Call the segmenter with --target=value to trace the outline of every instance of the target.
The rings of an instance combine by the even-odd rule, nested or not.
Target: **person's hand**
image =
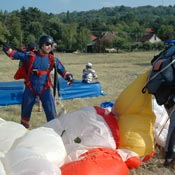
[[[73,82],[73,75],[69,73],[67,74],[66,75],[65,81],[66,79],[68,81],[68,85],[71,86]]]
[[[7,52],[9,49],[9,48],[3,45],[2,51],[3,50],[6,54]]]
[[[12,49],[8,47],[4,47],[3,45],[3,49],[2,49],[4,53],[8,56],[10,56],[10,54],[12,51]]]
[[[10,51],[11,53],[11,48],[6,44],[2,42],[1,43],[3,47],[2,49],[5,54],[8,55],[9,55]]]

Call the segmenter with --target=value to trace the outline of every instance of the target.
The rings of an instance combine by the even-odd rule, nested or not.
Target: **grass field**
[[[80,80],[82,75],[82,70],[87,62],[91,62],[99,77],[98,81],[100,81],[103,91],[108,95],[97,97],[99,98],[79,99],[69,100],[63,101],[63,105],[67,111],[74,111],[81,108],[85,106],[89,106],[99,105],[105,101],[115,101],[122,90],[127,87],[127,85],[131,83],[139,74],[144,73],[148,69],[150,65],[150,61],[156,52],[137,52],[135,53],[131,53],[109,54],[70,54],[60,53],[56,55],[64,64],[68,71],[69,71],[74,75],[74,79]],[[10,60],[8,57],[1,53],[0,58],[0,73],[1,81],[14,81],[13,77],[16,70],[18,66],[18,61],[14,60]],[[0,109],[1,118],[8,120],[12,120],[18,122],[19,122],[20,118],[20,105],[15,105],[11,106],[7,106]],[[39,126],[43,123],[46,122],[44,113],[39,113],[37,110],[37,104],[33,110],[31,120],[31,127],[35,128]],[[60,110],[60,106],[58,104],[57,108],[58,112]]]
[[[102,102],[107,101],[115,101],[120,93],[135,79],[138,75],[143,73],[150,68],[150,60],[159,52],[155,51],[153,52],[133,52],[129,53],[97,54],[76,54],[56,53],[56,55],[64,64],[68,71],[69,71],[74,75],[74,79],[81,79],[82,70],[87,62],[91,62],[98,75],[100,83],[101,83],[102,89],[107,95],[98,97],[96,98],[82,99],[66,100],[62,102],[66,110],[69,112],[77,110],[85,106],[92,106],[96,105],[99,106]],[[174,174],[172,170],[167,169],[162,166],[163,159],[162,158],[158,151],[156,156],[147,163],[142,166],[138,169],[131,170],[131,175],[159,175]],[[13,76],[18,66],[18,61],[13,61],[3,54],[0,54],[0,81],[14,81]],[[0,117],[6,120],[10,120],[18,122],[20,121],[20,105],[13,105],[0,108]],[[31,122],[31,127],[35,128],[41,125],[46,122],[44,112],[37,112],[37,105],[35,105],[32,113]],[[60,111],[60,106],[57,104],[57,110]]]

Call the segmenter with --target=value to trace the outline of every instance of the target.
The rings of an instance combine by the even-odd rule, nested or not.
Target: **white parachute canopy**
[[[166,110],[162,104],[162,106],[158,105],[155,99],[152,100],[153,112],[154,112],[156,116],[156,120],[154,126],[154,136],[156,144],[157,144],[162,147],[165,147],[166,138],[168,133],[169,121],[169,117],[166,111]]]
[[[116,145],[113,136],[109,127],[101,116],[97,114],[95,109],[92,107],[88,106],[81,109],[77,111],[61,115],[58,118],[51,121],[44,125],[44,127],[47,127],[52,128],[60,135],[61,135],[63,141],[68,155],[67,157],[67,161],[73,161],[77,159],[78,159],[79,155],[85,152],[90,149],[100,147],[106,147],[115,149]]]
[[[0,175],[6,175],[6,173],[3,165],[1,159],[0,161]]]
[[[79,159],[79,155],[93,148],[106,147],[114,149],[116,148],[116,144],[111,131],[108,125],[103,118],[103,117],[98,114],[97,113],[94,107],[86,107],[77,111],[62,115],[58,118],[47,123],[42,127],[30,130],[26,130],[22,125],[14,122],[8,122],[4,120],[0,120],[0,138],[1,142],[0,147],[2,164],[0,164],[0,171],[2,175],[12,175],[16,174],[21,175],[41,175],[61,175],[60,168],[64,163],[72,161]]]
[[[8,152],[3,161],[4,163],[4,165],[8,175],[61,175],[61,171],[60,170],[56,165],[56,164],[51,163],[50,161],[28,148],[24,147],[20,147],[13,149]]]
[[[0,118],[0,142],[1,140],[0,149],[0,175],[57,175],[61,175],[61,171],[59,167],[63,165],[67,154],[63,142],[61,138],[53,129],[49,128],[42,127],[35,129],[31,130],[27,130],[20,124],[14,122],[2,120]]]
[[[57,164],[55,165],[60,166],[64,164],[64,160],[67,154],[63,143],[61,138],[54,130],[50,128],[40,127],[41,128],[34,129],[30,131],[25,135],[21,138],[17,140],[18,141],[14,143],[13,149],[23,148],[29,149],[33,152],[37,154],[51,162]]]
[[[16,139],[23,137],[27,131],[25,127],[22,126],[22,125],[15,122],[10,121],[6,121],[1,119],[0,122],[0,157],[4,157],[4,153],[5,154],[10,150]]]

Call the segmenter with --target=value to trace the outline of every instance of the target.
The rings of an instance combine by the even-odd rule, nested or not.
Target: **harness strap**
[[[32,72],[32,74],[39,76],[44,75],[48,73],[48,71],[38,70],[33,69]]]
[[[30,80],[30,74],[32,69],[33,63],[35,59],[35,55],[34,52],[29,52],[29,66],[26,79],[25,82],[26,86],[28,86],[32,93],[35,94],[35,92],[32,86],[32,84]]]
[[[25,83],[29,88],[33,94],[36,94],[32,86],[32,84],[30,80],[30,74],[37,74],[35,75],[39,76],[47,74],[49,76],[47,76],[48,78],[45,84],[43,89],[39,95],[40,98],[44,92],[50,87],[52,86],[52,82],[50,77],[50,73],[52,70],[55,63],[54,55],[52,54],[50,54],[48,55],[49,59],[49,63],[50,65],[49,70],[46,71],[42,70],[36,70],[34,69],[32,70],[33,63],[35,59],[35,54],[32,52],[30,52],[30,53],[29,57],[30,55],[29,67]]]
[[[50,87],[52,86],[52,82],[50,77],[50,73],[52,70],[54,66],[55,62],[54,55],[52,54],[47,55],[49,56],[49,60],[50,66],[48,72],[47,70],[48,77],[47,75],[48,79],[47,82],[45,84],[43,89],[39,95],[40,98],[44,92]]]

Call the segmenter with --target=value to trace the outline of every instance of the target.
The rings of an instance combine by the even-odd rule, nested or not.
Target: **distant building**
[[[144,43],[145,42],[149,42],[153,44],[156,43],[161,43],[162,41],[154,32],[151,28],[147,28],[145,31],[145,34],[142,38],[138,39],[138,41]]]
[[[139,39],[139,41],[144,43],[145,42],[149,42],[153,44],[156,43],[161,43],[162,41],[157,35],[153,33],[150,33],[143,36],[143,37]]]
[[[91,53],[98,52],[105,52],[105,48],[110,48],[112,47],[112,43],[115,38],[116,38],[116,34],[113,32],[104,32],[102,33],[98,36],[94,36],[94,35],[90,38],[92,39],[90,43],[87,44],[87,52]]]

